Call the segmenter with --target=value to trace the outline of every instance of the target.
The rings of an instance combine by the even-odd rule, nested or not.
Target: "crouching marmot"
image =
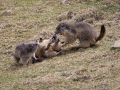
[[[35,56],[35,53],[38,47],[38,44],[36,42],[32,42],[26,43],[28,42],[23,42],[19,44],[18,44],[15,49],[14,56],[14,60],[15,58],[16,63],[19,63],[20,59],[21,60],[24,66],[28,65],[29,61],[30,62],[32,63],[32,59],[33,61],[37,60]]]
[[[45,58],[47,58],[59,55],[61,51],[61,48],[62,44],[58,41],[60,40],[55,36],[57,35],[53,35],[50,39],[45,39],[44,41],[41,37],[38,41],[37,39],[38,47],[38,48],[36,52],[35,51],[35,55],[39,62],[40,61],[41,61]]]
[[[56,28],[55,34],[59,34],[63,35],[66,39],[62,46],[64,46],[68,44],[70,44],[76,41],[76,39],[79,39],[80,43],[79,47],[81,47],[85,48],[89,47],[93,45],[95,45],[96,42],[100,40],[104,37],[106,31],[104,25],[101,26],[101,28],[100,35],[98,36],[96,31],[95,30],[93,26],[85,22],[77,22],[72,24],[68,23],[60,23]]]

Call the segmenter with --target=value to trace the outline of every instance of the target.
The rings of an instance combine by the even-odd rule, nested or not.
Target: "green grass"
[[[78,3],[73,0],[70,5],[64,5],[60,4],[62,0],[3,0],[5,1],[0,0],[0,37],[1,35],[0,42],[0,90],[57,90],[119,90],[120,88],[119,84],[120,82],[120,53],[119,49],[111,50],[110,48],[114,41],[120,37],[120,27],[119,23],[120,23],[119,17],[120,15],[118,1],[120,0],[114,0],[117,1],[113,3],[109,0],[96,0],[93,2],[86,2]],[[23,67],[22,64],[16,65],[13,58],[13,53],[16,45],[23,41],[33,41],[38,34],[43,30],[50,32],[54,32],[56,27],[60,22],[56,18],[61,14],[67,11],[73,10],[77,13],[82,10],[87,10],[87,13],[91,12],[87,9],[91,7],[94,7],[98,12],[102,12],[105,19],[101,20],[90,19],[93,18],[94,17],[90,17],[86,18],[92,20],[95,27],[99,35],[99,33],[101,24],[104,23],[106,28],[106,35],[103,40],[99,41],[95,47],[84,49],[77,50],[75,51],[69,49],[78,45],[78,42],[63,48],[63,55],[47,59],[42,62],[34,64],[31,64],[27,67]],[[71,21],[74,20],[72,17]],[[106,4],[109,2],[111,4]],[[81,12],[80,16],[83,14]]]

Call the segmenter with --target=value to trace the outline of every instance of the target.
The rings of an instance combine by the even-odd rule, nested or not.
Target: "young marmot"
[[[60,55],[62,51],[61,52],[61,48],[62,44],[61,44],[59,39],[58,38],[54,41],[56,42],[50,43],[49,43],[45,51],[45,56],[48,58]]]
[[[33,61],[36,60],[35,53],[38,47],[38,44],[36,42],[32,42],[26,43],[28,42],[23,42],[19,44],[18,44],[15,49],[14,56],[14,60],[15,58],[16,63],[19,63],[20,59],[21,60],[24,66],[28,65],[29,62],[31,61],[31,63],[33,59]]]
[[[35,55],[39,62],[40,61],[41,61],[45,58],[47,58],[55,56],[59,54],[59,51],[61,51],[61,47],[62,45],[59,41],[57,37],[54,35],[49,39],[45,39],[44,41],[41,37],[38,41],[37,39],[37,41],[39,45],[37,50],[35,54]]]
[[[43,61],[45,57],[45,51],[47,47],[48,44],[50,43],[49,40],[44,40],[41,38],[35,42],[39,43],[38,44],[38,48],[36,52],[35,51],[35,55],[36,57],[38,62]]]
[[[55,34],[59,34],[63,35],[66,39],[62,46],[64,46],[68,44],[70,44],[76,41],[76,39],[79,39],[80,43],[79,47],[81,47],[85,48],[89,47],[93,45],[95,45],[96,42],[100,40],[104,37],[106,31],[104,25],[101,26],[101,28],[100,35],[98,36],[96,31],[95,30],[93,26],[85,22],[77,22],[72,24],[68,23],[67,23],[63,22],[65,23],[60,23],[56,28]]]

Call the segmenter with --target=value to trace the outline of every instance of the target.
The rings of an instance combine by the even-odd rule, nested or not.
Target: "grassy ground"
[[[61,3],[61,0],[0,0],[0,34],[1,38],[0,39],[0,90],[120,90],[120,85],[119,87],[120,79],[120,50],[111,50],[110,48],[114,41],[120,38],[120,1],[118,0],[110,1],[112,0],[93,0],[93,2],[88,2],[91,0],[85,1],[87,0],[70,0],[70,5],[65,5]],[[89,22],[94,26],[99,34],[100,29],[100,25],[104,23],[106,28],[106,35],[104,39],[98,42],[96,46],[91,48],[76,50],[70,50],[70,47],[77,46],[78,42],[63,48],[64,54],[60,56],[45,60],[42,62],[30,65],[27,67],[22,67],[22,65],[16,66],[13,59],[13,52],[15,47],[19,42],[26,41],[33,41],[38,34],[42,31],[54,32],[55,28],[61,21],[85,21]],[[67,17],[64,13],[71,11],[73,13],[71,18]]]

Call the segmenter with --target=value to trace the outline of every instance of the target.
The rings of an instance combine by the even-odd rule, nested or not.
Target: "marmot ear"
[[[41,36],[39,39],[39,42],[42,42],[43,40],[43,38]]]
[[[65,24],[65,28],[69,30],[70,28],[68,24]]]
[[[59,24],[56,28],[56,30],[59,30],[60,28]]]

